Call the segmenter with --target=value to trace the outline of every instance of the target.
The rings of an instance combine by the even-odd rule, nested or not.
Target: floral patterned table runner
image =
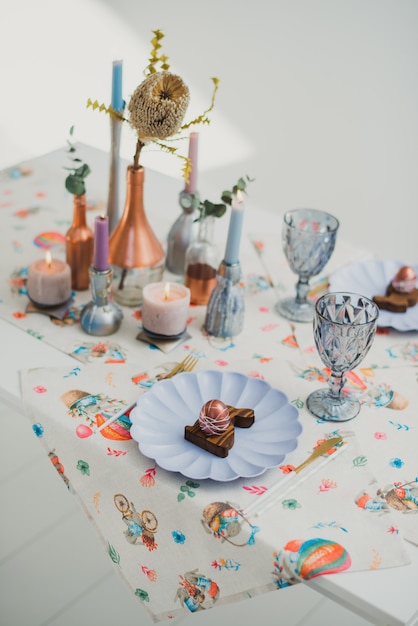
[[[63,202],[56,185],[51,182],[50,170],[60,170],[55,158],[35,160],[32,168],[11,168],[0,180],[1,208],[5,226],[0,235],[6,275],[1,288],[0,317],[75,357],[73,369],[42,368],[21,372],[22,395],[34,430],[69,491],[76,493],[85,511],[96,526],[112,561],[155,620],[185,614],[283,587],[321,574],[401,566],[409,562],[403,539],[418,544],[418,502],[414,398],[416,394],[418,346],[417,334],[381,330],[361,368],[347,376],[346,392],[356,394],[363,405],[358,418],[341,426],[316,420],[305,409],[305,398],[313,388],[326,384],[327,375],[314,346],[311,325],[292,324],[276,315],[277,279],[272,277],[276,268],[265,257],[275,258],[277,247],[272,251],[269,237],[257,237],[255,245],[243,245],[246,294],[245,326],[241,336],[228,340],[213,339],[202,330],[205,307],[190,307],[187,339],[168,354],[136,338],[141,330],[140,310],[126,310],[121,330],[112,337],[99,340],[85,335],[77,322],[80,309],[89,299],[89,293],[75,294],[74,306],[64,319],[51,321],[48,317],[27,312],[24,269],[52,239],[56,251],[62,253],[62,235],[69,216],[55,211],[54,203]],[[298,408],[302,429],[296,449],[287,455],[283,465],[252,479],[240,478],[230,482],[200,481],[160,469],[153,459],[144,457],[130,436],[128,414],[94,435],[92,430],[139,397],[188,353],[200,357],[196,370],[237,371],[251,377],[263,379],[286,394],[290,402]],[[278,490],[275,505],[258,518],[251,513],[253,506],[310,454],[318,443],[338,433],[346,443],[343,452],[325,464],[312,465],[313,471],[288,480],[283,492]],[[278,290],[292,290],[294,281],[284,273]]]
[[[74,491],[103,539],[110,556],[136,594],[157,620],[283,587],[325,573],[392,567],[408,563],[403,538],[418,544],[417,519],[417,470],[414,440],[414,409],[409,404],[416,387],[416,346],[405,338],[379,335],[363,367],[347,378],[347,393],[355,393],[363,403],[359,417],[341,426],[314,419],[305,409],[304,402],[311,388],[325,384],[327,375],[319,361],[306,327],[292,327],[275,316],[271,288],[247,299],[247,316],[253,323],[232,343],[216,341],[201,332],[202,312],[188,325],[191,339],[175,351],[176,358],[142,344],[143,358],[136,363],[76,363],[72,370],[44,368],[21,372],[22,394],[35,431],[69,490]],[[130,436],[127,416],[96,434],[90,434],[95,427],[142,395],[189,352],[200,358],[196,370],[236,371],[265,380],[285,392],[290,402],[299,409],[302,429],[296,450],[287,455],[283,465],[252,479],[239,479],[225,483],[195,479],[161,469],[154,460],[144,457]],[[245,513],[291,470],[302,462],[321,441],[337,434],[347,443],[343,452],[324,465],[318,462],[311,471],[288,481],[272,507],[259,517]],[[99,406],[77,408],[77,401],[92,395],[100,399]],[[145,364],[157,354],[159,362],[151,369]]]

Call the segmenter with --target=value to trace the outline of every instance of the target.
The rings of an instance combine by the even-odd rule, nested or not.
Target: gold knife
[[[339,445],[343,443],[342,437],[334,437],[329,439],[324,440],[311,454],[303,463],[296,467],[293,471],[296,473],[298,473],[313,461],[320,456],[327,452],[334,447]]]
[[[307,458],[304,462],[299,465],[287,475],[278,481],[261,496],[261,508],[259,508],[260,502],[258,501],[249,506],[244,512],[245,517],[251,512],[257,517],[268,510],[277,502],[277,498],[270,500],[270,496],[283,487],[293,476],[301,471],[318,458],[333,448],[339,445],[339,449],[325,459],[324,464],[331,460],[345,448],[342,437],[337,436],[325,440],[319,444]],[[304,478],[299,481],[291,488],[278,496],[281,500],[291,490],[305,480],[310,474],[309,472]],[[263,503],[268,500],[269,502]]]

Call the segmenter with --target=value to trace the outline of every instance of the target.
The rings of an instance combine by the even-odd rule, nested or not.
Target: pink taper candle
[[[109,268],[109,232],[108,217],[103,215],[96,217],[95,224],[94,251],[94,257],[93,266],[96,271],[107,271]]]
[[[189,180],[186,184],[185,191],[191,194],[196,193],[197,187],[197,176],[198,172],[197,168],[198,154],[198,132],[191,132],[189,138],[189,152],[188,156],[191,162],[191,171],[189,174]]]

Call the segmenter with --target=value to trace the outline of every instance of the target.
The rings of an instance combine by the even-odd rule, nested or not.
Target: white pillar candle
[[[142,322],[144,330],[154,334],[165,336],[173,336],[180,335],[185,329],[189,312],[190,296],[190,290],[182,284],[158,282],[149,284],[144,287],[142,295]]]
[[[27,292],[30,299],[36,304],[45,307],[51,307],[60,305],[68,301],[71,296],[72,291],[71,286],[71,270],[68,264],[58,259],[52,259],[48,251],[45,259],[38,260],[32,263],[28,268],[27,287]]]

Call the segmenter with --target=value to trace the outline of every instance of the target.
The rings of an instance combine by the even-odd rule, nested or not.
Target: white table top
[[[349,573],[317,577],[306,584],[346,607],[377,623],[384,623],[390,626],[411,626],[418,623],[418,603],[414,591],[418,577],[418,548],[407,542],[406,546],[411,558],[411,565],[378,571]],[[0,319],[0,333],[2,337],[4,359],[0,387],[0,397],[22,409],[19,385],[18,370],[36,367],[46,367],[74,365],[74,361],[71,357]],[[251,233],[253,229],[279,233],[281,228],[280,216],[257,209],[257,214],[249,212],[245,228]],[[159,188],[163,190],[167,203],[172,202],[179,190],[178,181],[174,181],[155,173],[151,175],[163,183]],[[98,164],[107,165],[107,155],[93,151]],[[163,228],[164,219],[160,223]]]

